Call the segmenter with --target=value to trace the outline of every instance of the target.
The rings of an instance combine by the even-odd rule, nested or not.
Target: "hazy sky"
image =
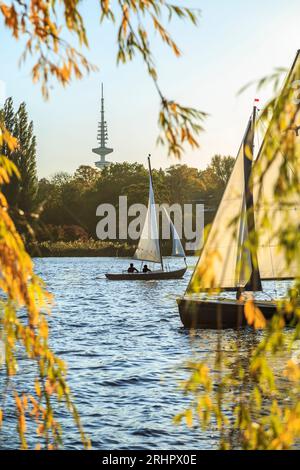
[[[182,162],[203,169],[215,153],[236,155],[256,93],[253,87],[241,96],[237,96],[237,92],[245,83],[270,73],[277,66],[290,66],[300,45],[300,0],[214,0],[200,1],[184,0],[184,4],[202,8],[202,18],[198,28],[176,21],[170,28],[183,53],[183,57],[177,60],[167,48],[154,39],[154,49],[161,87],[167,96],[175,99],[185,105],[196,107],[211,114],[205,125],[206,131],[201,137],[201,149],[193,151],[187,150]],[[22,48],[0,26],[0,97],[5,82],[6,96],[13,96],[16,104],[26,101],[30,115],[34,122],[38,143],[38,170],[40,178],[58,171],[72,172],[81,164],[93,165],[96,156],[90,151],[96,144],[97,122],[100,116],[100,82],[104,82],[109,138],[108,145],[115,149],[108,159],[117,162],[128,161],[145,163],[147,154],[152,153],[154,167],[167,167],[175,161],[168,158],[165,147],[156,147],[159,101],[155,90],[140,59],[129,65],[116,67],[116,34],[111,25],[99,25],[96,0],[84,0],[82,10],[89,35],[90,48],[87,52],[88,58],[99,67],[100,71],[64,89],[56,85],[47,103],[42,99],[39,87],[31,82],[29,64],[18,67],[18,61]],[[259,95],[263,104],[268,96],[268,91]]]

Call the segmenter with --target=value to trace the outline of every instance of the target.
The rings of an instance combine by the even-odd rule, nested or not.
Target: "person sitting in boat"
[[[128,273],[138,273],[139,271],[135,268],[133,263],[130,263],[130,265],[128,269]]]
[[[143,273],[147,273],[152,271],[147,267],[149,266],[145,265],[144,265],[143,269]]]

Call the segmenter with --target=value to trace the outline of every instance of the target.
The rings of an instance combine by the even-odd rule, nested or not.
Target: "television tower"
[[[105,160],[105,156],[113,152],[113,149],[106,147],[107,139],[108,141],[107,123],[104,116],[104,103],[103,86],[103,82],[101,85],[101,120],[98,124],[97,140],[100,146],[92,149],[92,152],[100,156],[100,160],[95,162],[96,167],[102,170],[102,169],[111,164],[112,163]]]

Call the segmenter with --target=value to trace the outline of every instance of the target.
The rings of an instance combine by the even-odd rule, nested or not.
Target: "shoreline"
[[[27,250],[31,257],[38,258],[51,258],[58,257],[62,258],[77,257],[88,257],[92,258],[97,257],[101,257],[132,258],[136,249],[136,246],[126,244],[107,242],[88,240],[89,241],[61,242],[35,242],[27,245]],[[194,252],[188,253],[185,256],[197,256],[198,254]]]
[[[70,245],[68,246],[58,246],[55,244],[50,244],[46,246],[42,244],[34,244],[36,245],[27,247],[30,256],[37,258],[44,257],[42,258],[53,257],[125,257],[132,257],[136,248],[129,248],[124,246],[120,247],[113,247],[109,246],[95,247],[92,248],[88,247],[78,247]]]

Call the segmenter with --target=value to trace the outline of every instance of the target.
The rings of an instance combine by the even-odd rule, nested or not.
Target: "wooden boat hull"
[[[164,280],[179,279],[183,277],[187,269],[186,267],[181,269],[173,271],[154,271],[147,273],[121,273],[123,274],[106,273],[105,275],[107,279],[117,281],[137,281]]]
[[[247,322],[244,313],[244,301],[230,300],[218,300],[190,299],[186,297],[182,297],[177,299],[180,317],[185,328],[190,329],[234,329],[246,326]],[[267,320],[269,320],[273,317],[277,310],[276,302],[271,301],[256,301],[256,306],[260,309]]]

